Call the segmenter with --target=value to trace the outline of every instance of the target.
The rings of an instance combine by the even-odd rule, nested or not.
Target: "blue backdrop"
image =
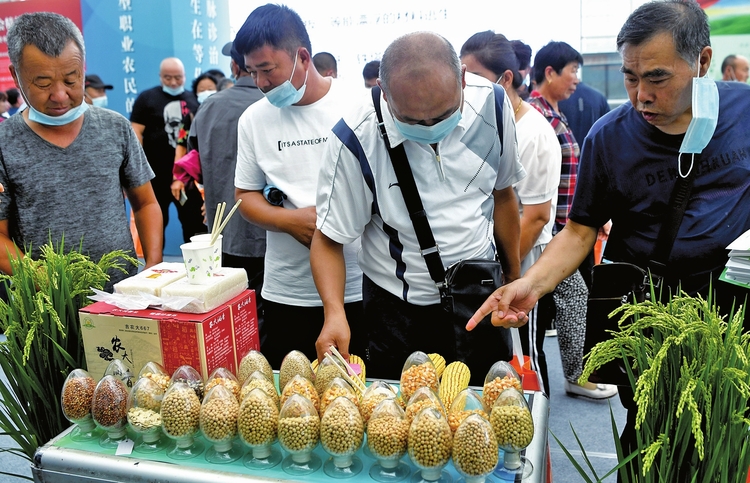
[[[133,103],[140,92],[159,84],[159,65],[164,58],[173,56],[181,59],[185,65],[186,77],[186,89],[190,89],[191,80],[202,72],[216,67],[229,75],[229,58],[221,54],[221,47],[230,40],[230,30],[228,0],[81,0],[81,12],[86,52],[87,73],[99,75],[105,83],[114,85],[114,89],[107,92],[109,108],[129,118]],[[175,208],[171,204],[170,221],[166,233],[164,255],[181,255],[179,246],[182,242],[182,234]]]

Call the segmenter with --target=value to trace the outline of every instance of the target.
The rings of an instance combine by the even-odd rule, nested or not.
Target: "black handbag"
[[[662,277],[687,205],[692,188],[693,178],[691,174],[686,178],[678,177],[670,199],[670,210],[660,229],[652,256],[645,269],[631,263],[623,262],[602,263],[593,267],[591,286],[587,302],[586,327],[584,354],[588,354],[596,344],[611,339],[610,331],[618,331],[620,315],[610,318],[609,314],[620,306],[627,303],[638,303],[650,298],[652,283],[657,294],[661,287]],[[622,359],[616,359],[598,368],[589,378],[590,382],[629,386],[630,382]]]
[[[442,308],[454,318],[454,331],[456,343],[456,357],[467,364],[472,371],[471,385],[482,385],[486,373],[494,362],[511,359],[512,353],[512,343],[510,333],[507,329],[491,326],[489,314],[471,333],[464,328],[468,320],[491,294],[502,285],[502,265],[494,259],[464,259],[445,269],[419,194],[403,145],[391,146],[384,126],[380,104],[380,89],[376,86],[371,89],[381,135],[385,143],[420,246],[420,250],[432,279],[439,289]]]

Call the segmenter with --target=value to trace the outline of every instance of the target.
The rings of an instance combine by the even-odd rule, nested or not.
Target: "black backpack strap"
[[[385,142],[403,197],[419,243],[421,255],[424,259],[432,279],[440,289],[445,285],[445,270],[439,252],[439,248],[436,243],[419,195],[403,144],[392,147],[387,136],[383,120],[380,102],[381,92],[379,86],[374,86],[371,90],[380,132]]]

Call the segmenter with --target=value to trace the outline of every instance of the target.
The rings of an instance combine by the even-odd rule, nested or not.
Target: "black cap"
[[[239,53],[234,46],[233,42],[229,42],[223,46],[222,50],[222,54],[226,56],[230,56],[238,66],[241,70],[245,70],[244,56]]]
[[[102,89],[109,90],[113,89],[113,85],[105,84],[104,83],[99,76],[94,74],[90,74],[85,76],[85,88],[91,87],[97,89]]]

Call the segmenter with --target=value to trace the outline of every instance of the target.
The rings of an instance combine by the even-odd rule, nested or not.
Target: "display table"
[[[32,475],[37,483],[139,482],[216,483],[286,481],[298,481],[303,483],[331,481],[322,468],[311,474],[302,477],[289,475],[282,470],[280,465],[265,471],[252,470],[244,466],[241,459],[229,464],[221,465],[208,463],[203,454],[189,460],[174,460],[167,457],[165,451],[149,454],[132,453],[126,456],[115,456],[115,449],[103,449],[97,442],[75,442],[70,437],[71,427],[37,450],[32,465]],[[531,445],[522,453],[534,466],[533,475],[522,481],[544,483],[547,479],[546,471],[548,414],[548,400],[541,392],[526,393],[535,424],[535,433]],[[362,472],[346,481],[373,482],[368,473],[370,466],[376,461],[365,455],[361,448],[357,454],[364,466]],[[314,451],[324,462],[330,457],[319,444]],[[456,483],[460,477],[450,462],[446,469]],[[408,463],[414,473],[417,469],[405,454],[403,461]],[[206,449],[210,447],[210,443],[199,437]],[[505,481],[492,477],[496,483]]]

